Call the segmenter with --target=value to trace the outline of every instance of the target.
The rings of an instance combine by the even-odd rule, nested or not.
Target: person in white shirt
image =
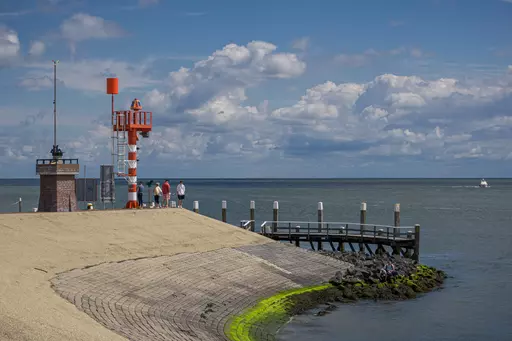
[[[180,181],[177,187],[176,192],[177,190],[178,204],[178,208],[182,208],[182,203],[185,198],[185,186],[183,183],[183,181]]]
[[[153,192],[154,192],[155,207],[161,208],[160,198],[162,195],[162,190],[159,182],[157,182]]]

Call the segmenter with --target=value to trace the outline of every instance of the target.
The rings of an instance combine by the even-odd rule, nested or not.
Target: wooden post
[[[414,253],[412,257],[416,262],[419,262],[420,254],[420,226],[421,225],[417,224],[415,226],[415,236]]]
[[[278,201],[274,201],[273,204],[273,232],[277,232],[278,215],[279,207]]]
[[[199,202],[197,201],[193,201],[193,210],[195,213],[199,213]]]
[[[400,225],[400,204],[398,203],[397,202],[394,206],[394,225],[395,227],[399,227]],[[400,230],[398,229],[394,229],[394,233],[395,237],[399,237],[400,233]]]
[[[250,215],[251,225],[251,229],[254,233],[255,229],[255,201],[250,201]]]
[[[340,241],[338,245],[338,251],[343,252],[345,252],[344,244],[340,238]],[[344,234],[345,233],[344,228],[345,227],[340,227],[339,233],[342,234]]]
[[[318,210],[317,208],[318,214],[318,231],[320,234],[322,233],[324,218],[323,202],[318,202]],[[317,250],[322,250],[322,247],[323,249],[321,238],[318,242]]]
[[[21,213],[22,211],[22,199],[20,196],[18,203],[19,212]]]
[[[392,230],[394,230],[394,237],[396,238],[400,237],[400,230],[398,227],[400,227],[400,205],[401,204],[397,203],[394,206],[394,226],[397,227]],[[393,249],[393,255],[397,255],[400,256],[400,247],[394,246]]]
[[[84,165],[84,176],[83,193],[83,197],[85,209],[87,209],[87,199],[86,201],[87,196],[87,192],[86,181],[87,181],[86,174],[86,165]],[[68,200],[70,200],[69,198]]]
[[[360,213],[360,228],[361,240],[363,237],[365,228],[366,220],[367,208],[367,204],[366,202],[362,202],[361,204]],[[364,252],[364,244],[362,239],[361,242],[359,244],[359,252]]]
[[[296,247],[300,247],[300,241],[298,236],[297,236],[295,241],[295,245]],[[296,226],[295,232],[298,234],[299,232],[300,234],[300,226],[298,226],[300,225]]]
[[[227,221],[227,202],[228,201],[224,200],[222,202],[222,222],[226,223]]]

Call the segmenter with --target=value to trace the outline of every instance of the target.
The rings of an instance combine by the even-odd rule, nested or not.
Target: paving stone
[[[348,264],[306,250],[280,243],[245,246],[234,249],[228,248],[202,253],[188,253],[102,264],[82,269],[76,269],[60,274],[51,281],[56,292],[103,325],[133,341],[159,340],[194,341],[202,340],[206,341],[227,340],[223,330],[230,318],[256,303],[260,299],[270,296],[284,290],[325,282],[336,272],[347,268]],[[267,335],[257,326],[246,325],[268,339],[272,339],[272,335]]]

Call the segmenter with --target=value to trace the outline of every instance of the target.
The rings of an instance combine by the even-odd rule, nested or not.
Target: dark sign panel
[[[98,197],[98,179],[92,178],[80,178],[76,180],[76,189],[77,201],[85,202],[93,202],[97,201]]]
[[[115,202],[115,190],[114,169],[114,165],[100,165],[100,200],[103,202]]]

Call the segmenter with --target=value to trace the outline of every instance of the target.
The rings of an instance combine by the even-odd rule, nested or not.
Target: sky
[[[428,0],[390,1],[278,0],[242,1],[226,0],[3,0],[0,4],[0,177],[35,177],[35,159],[49,157],[53,142],[53,60],[59,60],[57,71],[57,138],[66,158],[78,158],[82,168],[87,165],[87,176],[98,176],[100,164],[111,164],[111,97],[106,94],[106,77],[119,77],[120,93],[115,96],[115,110],[128,110],[132,99],[140,99],[144,110],[153,112],[153,130],[148,139],[140,139],[138,177],[202,178],[331,177],[510,177],[512,166],[512,0]]]

